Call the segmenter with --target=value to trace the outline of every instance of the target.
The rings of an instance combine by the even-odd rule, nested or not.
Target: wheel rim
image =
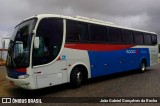
[[[142,71],[145,71],[146,68],[144,63],[142,63],[141,68]]]
[[[79,84],[82,80],[82,73],[81,72],[77,72],[77,82],[79,82]]]

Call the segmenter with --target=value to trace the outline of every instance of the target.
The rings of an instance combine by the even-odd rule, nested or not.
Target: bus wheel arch
[[[80,87],[82,83],[88,79],[88,73],[87,68],[83,65],[77,65],[73,67],[70,73],[70,83],[72,87]]]
[[[142,72],[142,73],[146,71],[147,63],[147,61],[144,57],[141,61],[140,66],[140,72]]]

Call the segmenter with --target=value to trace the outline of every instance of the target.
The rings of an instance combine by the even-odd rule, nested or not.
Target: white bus
[[[156,33],[145,31],[122,27],[116,25],[112,23],[84,17],[72,17],[59,15],[49,14],[42,14],[31,17],[25,20],[16,26],[9,46],[7,62],[7,78],[15,85],[21,87],[25,89],[38,89],[52,86],[70,82],[74,87],[79,87],[82,83],[84,81],[90,78],[112,74],[126,71],[138,69],[143,72],[149,67],[158,63],[158,52],[157,37]]]

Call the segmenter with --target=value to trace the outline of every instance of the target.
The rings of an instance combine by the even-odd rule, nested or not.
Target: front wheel
[[[145,72],[146,70],[146,62],[144,61],[142,61],[140,66],[140,70],[141,72]]]
[[[70,78],[70,82],[72,87],[80,87],[80,86],[82,83],[82,73],[79,67],[76,67],[72,70]]]

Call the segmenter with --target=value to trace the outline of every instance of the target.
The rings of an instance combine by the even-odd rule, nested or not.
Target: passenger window
[[[144,33],[144,44],[149,45],[151,45],[151,35],[146,33]]]
[[[67,42],[88,42],[89,40],[89,39],[88,24],[80,22],[76,22],[68,20],[67,22],[66,39]]]
[[[133,33],[132,31],[127,30],[123,30],[123,32],[122,39],[123,43],[133,43],[134,42]]]
[[[109,37],[109,42],[118,43],[120,43],[122,41],[121,38],[122,32],[121,34],[121,29],[115,28],[109,28],[109,34],[108,39]]]
[[[156,45],[157,43],[157,35],[153,34],[151,36],[152,41],[152,45]]]
[[[105,42],[107,37],[106,34],[106,28],[102,26],[95,25],[91,25],[90,28],[91,37],[93,42]]]
[[[141,45],[143,44],[143,34],[140,32],[135,32],[134,35],[134,39],[136,44]]]

